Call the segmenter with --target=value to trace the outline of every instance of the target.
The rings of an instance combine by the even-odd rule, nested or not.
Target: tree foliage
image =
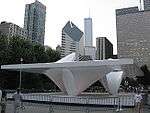
[[[46,49],[46,53],[48,56],[48,61],[50,62],[54,62],[58,60],[59,58],[60,60],[60,53],[57,51],[52,50],[54,49],[48,48]]]
[[[142,72],[143,70],[144,76],[140,77],[138,77],[138,82],[143,85],[145,86],[145,89],[149,84],[150,86],[150,72],[147,66],[148,65],[145,65],[141,66],[141,68]]]
[[[8,48],[6,47],[8,47],[7,38],[4,37],[6,36],[0,36],[0,64],[7,64],[9,58],[8,57],[8,51],[7,53]]]
[[[23,37],[12,37],[0,36],[0,65],[11,64],[20,64],[20,58],[23,58],[23,62],[21,63],[41,63],[54,62],[60,59],[60,54],[56,51],[52,49],[49,46],[49,48],[45,50],[45,47],[41,45],[22,38]],[[0,87],[11,89],[14,89],[18,87],[19,81],[19,73],[17,72],[8,71],[4,70],[0,70]],[[39,75],[40,74],[23,73],[23,84],[24,82],[23,88],[43,88],[44,84],[49,84],[45,82],[47,82],[52,83],[48,80],[44,80],[49,78],[44,78]]]

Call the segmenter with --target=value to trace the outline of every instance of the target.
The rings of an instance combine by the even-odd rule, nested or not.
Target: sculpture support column
[[[71,96],[77,95],[78,91],[77,93],[77,89],[76,84],[78,83],[75,83],[74,77],[72,73],[69,69],[63,69],[63,78],[62,76],[64,84],[64,85],[68,94],[69,95],[73,95]]]
[[[123,71],[117,71],[115,72],[111,72],[106,75],[108,87],[111,94],[116,95],[118,94],[118,90],[120,86],[122,79]]]

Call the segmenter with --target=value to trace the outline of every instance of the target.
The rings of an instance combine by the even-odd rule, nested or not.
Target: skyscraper
[[[84,38],[85,36],[84,43],[84,55],[86,56],[90,56],[94,61],[95,57],[95,47],[93,47],[93,38],[92,23],[92,18],[88,17],[90,18],[85,18],[84,21]]]
[[[96,59],[98,60],[102,60],[110,58],[112,58],[113,54],[113,46],[111,42],[105,37],[99,37],[97,38],[96,39]]]
[[[69,20],[62,30],[62,36],[61,51],[61,57],[63,57],[72,53],[72,52],[76,52],[78,54],[83,55],[83,51],[84,47],[83,49],[84,44],[83,46],[84,41],[83,32],[74,24],[70,21]]]
[[[92,26],[92,18],[88,17],[90,18],[85,18],[84,21],[84,28],[85,42],[85,46],[93,46],[93,41],[92,37],[93,39]]]
[[[116,12],[116,18],[117,36],[117,44],[118,58],[133,58],[135,63],[140,67],[143,65],[148,65],[149,69],[150,67],[150,10],[139,11],[138,8],[139,7],[129,7],[131,8],[117,9]],[[128,9],[128,13],[127,11]]]
[[[30,4],[26,4],[25,12],[24,23],[24,27],[27,31],[28,38],[29,38],[34,42],[40,43],[40,44],[44,45],[45,28],[45,24],[46,10],[46,6],[41,3],[40,2],[36,0],[35,2]]]

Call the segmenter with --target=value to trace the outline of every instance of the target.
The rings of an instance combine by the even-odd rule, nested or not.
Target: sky
[[[46,16],[45,37],[45,45],[47,45],[55,49],[57,45],[61,45],[61,35],[62,29],[69,20],[70,20],[80,29],[84,32],[84,18],[91,17],[93,22],[93,46],[96,46],[96,38],[99,37],[106,37],[113,43],[114,47],[114,54],[118,53],[117,52],[117,47],[116,26],[116,22],[115,9],[125,8],[135,6],[139,6],[139,1],[141,0],[38,0],[42,3],[47,6],[46,13],[47,11]],[[0,0],[0,22],[3,21],[11,22],[23,27],[24,23],[25,4],[28,4],[33,2],[36,0]],[[90,11],[90,16],[89,14]]]

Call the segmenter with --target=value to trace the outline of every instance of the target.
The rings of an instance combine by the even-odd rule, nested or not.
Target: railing
[[[150,95],[149,93],[147,99],[148,97],[147,101],[147,104],[150,105]]]
[[[89,105],[87,104],[96,105],[118,105],[119,101],[122,106],[133,106],[135,105],[134,100],[134,96],[133,94],[127,95],[120,95],[119,97],[111,96],[95,96],[97,97],[88,96],[90,97],[86,96],[87,97],[81,96],[68,96],[58,95],[42,94],[22,94],[24,100],[30,100],[42,102],[48,102],[65,103],[81,104],[85,104]],[[12,98],[12,94],[8,94],[7,96],[8,98]]]
[[[103,113],[106,111],[107,111],[106,113],[109,111],[111,112],[116,111],[116,107],[111,108],[109,107],[99,107],[83,106],[75,106],[61,105],[49,104],[37,103],[27,102],[23,102],[23,105],[25,109],[22,109],[21,107],[17,110],[19,110],[19,113],[41,113],[41,108],[42,110],[42,112],[45,113],[56,113],[60,112],[59,113],[63,111],[65,113],[77,113],[75,112],[84,113],[95,113],[104,111]],[[8,109],[6,113],[9,112],[7,113],[11,113],[13,110],[13,101],[9,101],[7,102],[8,104],[7,110]]]

